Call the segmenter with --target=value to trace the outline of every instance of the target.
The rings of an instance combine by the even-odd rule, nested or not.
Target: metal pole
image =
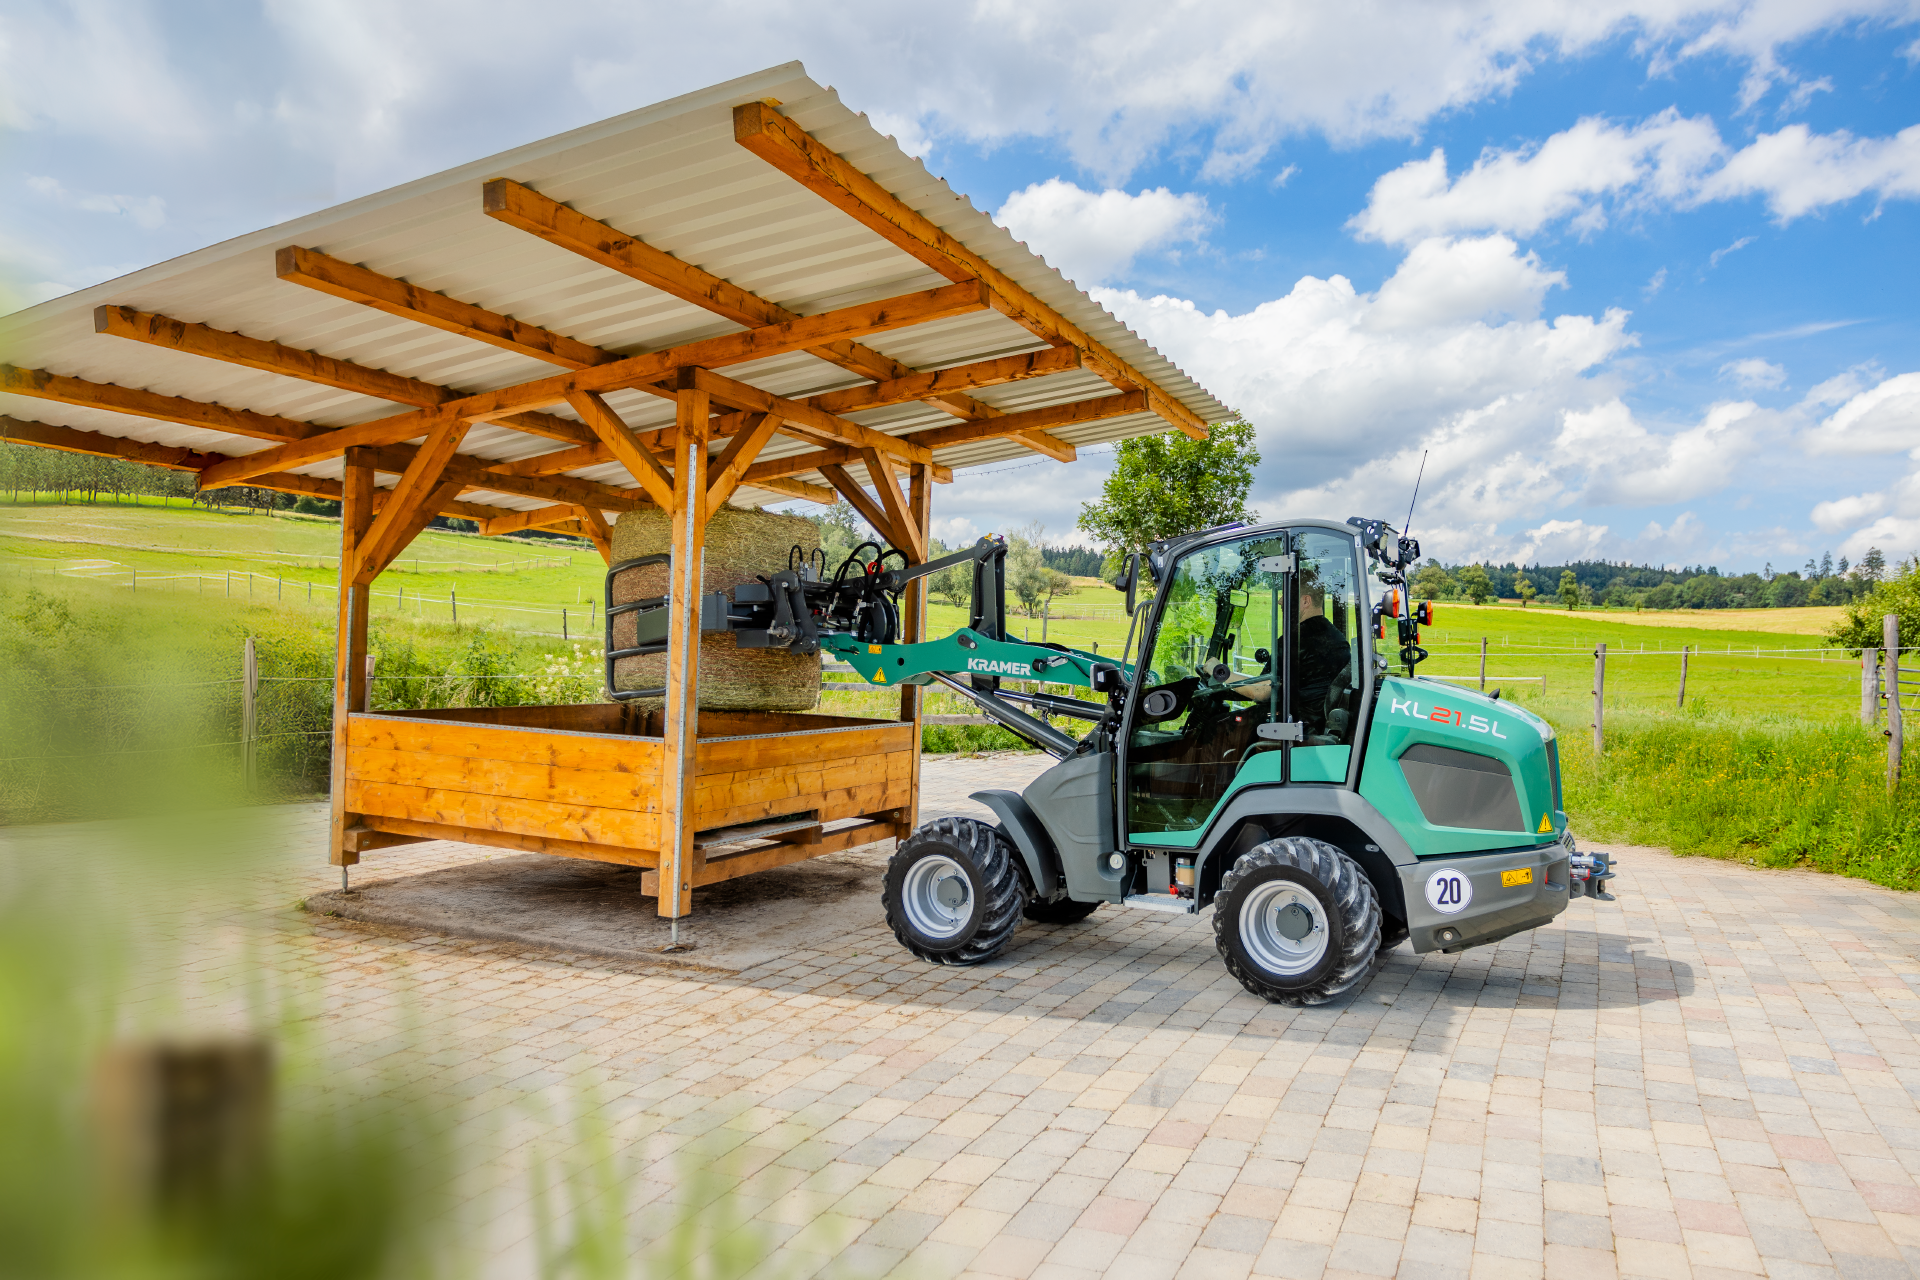
[[[1480,645],[1479,689],[1483,694],[1486,688],[1487,676],[1487,661],[1488,639],[1483,636]]]
[[[1900,640],[1898,615],[1888,614],[1883,618],[1883,645],[1885,652],[1884,666],[1888,716],[1888,751],[1887,776],[1889,789],[1895,788],[1900,783],[1903,754],[1903,717],[1900,701],[1899,673]]]
[[[1603,703],[1606,645],[1602,642],[1596,647],[1593,692],[1593,746],[1596,768],[1603,751]]]
[[[1681,657],[1679,687],[1676,707],[1683,710],[1684,706],[1689,659],[1689,646],[1683,645],[1680,656]]]
[[[1861,654],[1861,677],[1860,714],[1862,727],[1870,727],[1878,721],[1878,668],[1879,650],[1872,648],[1863,648]]]
[[[243,655],[243,691],[242,726],[244,775],[246,786],[251,790],[256,782],[256,767],[255,748],[258,680],[255,641],[251,635],[245,639]]]

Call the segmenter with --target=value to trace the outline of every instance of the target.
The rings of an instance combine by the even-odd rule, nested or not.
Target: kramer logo
[[[1425,713],[1418,702],[1393,698],[1390,707],[1391,714],[1405,714],[1414,718],[1455,725],[1506,741],[1507,736],[1499,731],[1497,720],[1490,721],[1481,715],[1464,716],[1459,710],[1437,706]]]
[[[968,671],[988,674],[1029,677],[1033,674],[1030,665],[1021,662],[992,660],[981,658],[969,658],[966,665]]]

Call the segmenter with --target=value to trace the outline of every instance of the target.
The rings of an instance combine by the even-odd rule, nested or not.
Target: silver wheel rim
[[[974,903],[972,885],[963,867],[953,858],[935,854],[916,861],[906,874],[902,888],[902,907],[915,930],[928,938],[945,940],[959,934],[971,916]]]
[[[1276,879],[1257,886],[1244,901],[1240,913],[1241,941],[1250,958],[1270,972],[1282,976],[1295,976],[1312,970],[1326,954],[1330,938],[1329,924],[1323,905],[1315,895],[1297,882]]]

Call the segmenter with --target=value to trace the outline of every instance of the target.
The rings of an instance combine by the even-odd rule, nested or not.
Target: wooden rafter
[[[492,472],[506,476],[547,476],[614,461],[612,451],[603,442],[559,450],[508,463],[497,463],[487,468]]]
[[[492,536],[561,524],[577,519],[580,508],[569,504],[560,504],[526,511],[511,511],[497,514],[480,527],[482,533]]]
[[[136,389],[55,374],[42,370],[0,365],[0,391],[74,406],[96,408],[199,427],[251,438],[283,441],[323,434],[329,429],[316,424]]]
[[[735,138],[738,143],[949,280],[982,280],[1009,303],[1003,312],[1046,341],[1081,347],[1089,366],[1122,390],[1143,390],[1154,412],[1190,436],[1204,439],[1208,426],[1199,416],[1159,389],[1152,381],[980,256],[767,104],[755,102],[734,109]]]
[[[907,438],[894,437],[814,408],[802,401],[788,400],[701,367],[692,371],[697,385],[706,390],[712,399],[751,411],[769,413],[781,421],[783,430],[817,441],[833,444],[848,444],[879,449],[917,463],[931,461],[931,452]]]
[[[577,509],[579,517],[578,525],[600,553],[606,563],[612,564],[612,530],[600,512],[591,508],[582,507]]]
[[[511,180],[502,178],[486,183],[482,205],[489,216],[537,236],[561,248],[750,328],[798,319],[800,315]],[[805,348],[811,355],[864,377],[886,381],[913,375],[913,369],[849,338]],[[948,411],[969,420],[991,415],[991,410],[963,394],[959,386],[943,386],[913,398],[935,400]]]
[[[862,449],[870,484],[875,488],[895,535],[895,544],[908,552],[913,563],[926,561],[928,548],[910,508],[907,496],[901,491],[891,468],[881,454],[871,449]]]
[[[1013,433],[1017,430],[1032,432],[1042,428],[1072,425],[1149,412],[1148,398],[1144,392],[1134,391],[1109,395],[1007,415],[989,422],[966,423],[916,432],[907,437],[935,449]]]
[[[458,418],[449,418],[437,423],[400,478],[386,504],[360,542],[353,577],[355,585],[371,582],[407,544],[417,531],[414,520],[433,498],[451,499],[460,487],[457,481],[445,481],[442,474],[471,425]]]
[[[829,506],[836,502],[838,496],[831,488],[789,478],[770,478],[754,482],[749,486],[793,498],[806,500]]]
[[[93,312],[96,332],[313,382],[401,404],[430,408],[461,398],[461,393],[446,387],[263,340],[125,307],[99,306]],[[589,442],[581,424],[549,414],[528,411],[500,424],[538,435],[579,443]]]
[[[893,527],[891,515],[848,474],[842,466],[827,465],[819,468],[820,472],[847,503],[851,506],[890,544],[904,548],[908,545]]]
[[[578,390],[602,392],[631,387],[648,387],[684,367],[719,368],[804,349],[829,339],[880,332],[975,313],[995,305],[992,292],[974,281],[895,297],[695,342],[602,365],[469,396],[450,405],[460,416],[476,421],[499,420],[531,407],[557,403]]]
[[[755,414],[755,421],[745,430],[735,434],[710,468],[707,501],[710,512],[728,500],[738,488],[741,478],[781,423],[772,413]]]
[[[405,413],[290,442],[251,454],[231,458],[201,474],[202,489],[246,482],[250,477],[269,471],[284,470],[340,456],[349,448],[392,445],[430,433],[439,423],[454,420],[450,414],[437,410]]]
[[[456,456],[447,463],[446,477],[460,479],[466,487],[552,502],[594,506],[600,510],[627,511],[650,505],[646,495],[639,489],[622,488],[566,476],[534,477],[505,477],[488,470],[483,461],[466,456]],[[403,445],[371,450],[382,470],[398,474],[409,464],[414,451]]]
[[[673,477],[660,460],[611,409],[600,395],[592,392],[574,392],[566,398],[612,454],[624,466],[656,504],[667,510],[672,509]]]
[[[416,286],[311,249],[287,245],[276,254],[276,273],[281,279],[511,351],[576,369],[616,361],[619,355],[537,326]]]
[[[763,486],[764,482],[820,470],[824,465],[846,466],[863,462],[858,448],[842,447],[790,455],[757,463],[748,469],[742,483],[752,486]],[[933,479],[939,483],[950,483],[953,479],[953,470],[943,464],[933,463],[928,466]]]
[[[840,414],[922,400],[932,400],[944,393],[1003,384],[1081,369],[1083,353],[1072,347],[1056,347],[928,372],[917,372],[898,378],[807,397],[806,402],[828,412]]]
[[[151,443],[0,415],[0,439],[75,453],[122,459],[166,469],[195,473],[226,455]],[[339,501],[342,487],[336,480],[287,473],[268,473],[247,481],[252,487]],[[435,514],[485,521],[498,514],[498,508],[449,500],[441,505]]]

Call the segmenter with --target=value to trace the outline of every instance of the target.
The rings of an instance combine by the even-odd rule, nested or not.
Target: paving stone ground
[[[1025,926],[1005,959],[973,969],[927,966],[903,952],[877,920],[741,973],[595,960],[432,936],[407,937],[281,910],[234,917],[199,941],[181,973],[151,978],[154,1002],[188,984],[183,1019],[240,1019],[264,969],[306,994],[312,1028],[346,1070],[402,1076],[472,1118],[461,1212],[487,1275],[534,1275],[530,1169],[537,1153],[566,1156],[569,1110],[597,1099],[623,1167],[635,1223],[724,1201],[777,1253],[756,1274],[1035,1277],[1882,1277],[1920,1269],[1920,902],[1847,879],[1632,851],[1616,904],[1576,903],[1555,925],[1454,957],[1396,953],[1364,993],[1312,1011],[1272,1007],[1241,992],[1214,955],[1209,914],[1187,920],[1106,907],[1075,927]],[[279,812],[263,895],[271,905],[338,884],[315,856],[323,813],[311,807]],[[1021,757],[927,761],[924,815],[968,810],[971,789],[1021,785],[1042,762]],[[354,874],[363,883],[486,855],[468,846],[425,845],[373,854]]]

